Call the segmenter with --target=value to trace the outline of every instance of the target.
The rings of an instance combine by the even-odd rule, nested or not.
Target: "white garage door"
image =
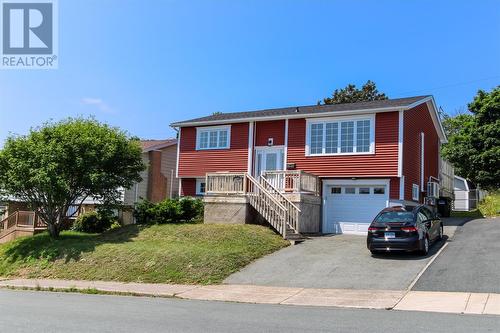
[[[326,187],[326,193],[325,214],[323,224],[323,233],[337,233],[366,234],[369,225],[373,219],[383,208],[387,207],[389,198],[388,187],[386,184],[374,185],[362,185],[357,184],[353,185],[331,185]]]

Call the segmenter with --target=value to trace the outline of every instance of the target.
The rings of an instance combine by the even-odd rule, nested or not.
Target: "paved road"
[[[276,305],[265,305],[194,301],[168,299],[38,292],[0,290],[0,332],[63,332],[67,333],[78,332],[135,332],[307,332],[394,332],[448,332],[452,333],[471,332],[495,332],[500,326],[500,316],[489,316],[459,315],[401,311],[319,308]]]
[[[431,248],[429,255],[425,257],[403,253],[399,254],[372,256],[366,247],[366,237],[351,235],[335,235],[312,238],[299,245],[286,248],[260,259],[227,278],[224,282],[230,284],[250,284],[274,286],[317,288],[366,289],[405,290],[438,250],[442,244],[437,244]]]
[[[480,219],[469,222],[458,228],[453,238],[441,254],[425,272],[415,286],[413,290],[446,291],[483,292],[500,293],[500,218],[494,219]]]

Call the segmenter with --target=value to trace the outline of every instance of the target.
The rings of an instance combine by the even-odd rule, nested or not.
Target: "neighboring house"
[[[446,139],[432,95],[347,104],[294,107],[256,111],[218,114],[171,124],[179,130],[177,174],[180,179],[179,194],[186,196],[210,194],[204,198],[206,202],[213,202],[212,194],[246,194],[248,203],[255,209],[281,233],[319,232],[328,233],[366,233],[369,224],[380,210],[390,205],[423,202],[428,187],[426,182],[439,177],[439,147]],[[298,218],[277,213],[287,202],[288,194]],[[315,196],[319,198],[315,203],[318,207],[307,205]],[[301,195],[292,198],[292,192]],[[276,213],[283,217],[275,218]],[[301,216],[306,210],[308,215]]]
[[[137,202],[144,199],[154,202],[158,202],[168,198],[178,197],[178,180],[176,176],[177,146],[177,139],[166,139],[164,140],[142,140],[141,144],[143,151],[142,155],[143,161],[147,166],[147,169],[141,173],[142,181],[136,184],[129,189],[125,190],[124,197],[124,204],[132,206]]]
[[[471,182],[464,178],[455,175],[454,180],[454,193],[455,197],[454,204],[454,211],[469,211],[478,208],[478,204],[484,197],[486,193],[478,188]]]

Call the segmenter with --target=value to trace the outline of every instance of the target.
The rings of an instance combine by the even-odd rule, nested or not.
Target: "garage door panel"
[[[385,184],[369,185],[357,185],[332,185],[326,192],[326,212],[324,228],[326,232],[345,233],[362,234],[366,234],[369,225],[378,212],[387,206],[388,200],[388,190]],[[356,190],[355,194],[346,194],[345,187],[351,188],[355,186]],[[374,188],[381,188],[385,188],[384,194],[374,194]],[[341,193],[332,193],[331,187],[342,188]],[[369,194],[360,194],[360,187],[366,192],[366,188],[370,188]]]

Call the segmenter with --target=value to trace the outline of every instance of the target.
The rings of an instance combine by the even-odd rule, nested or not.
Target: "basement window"
[[[412,200],[417,201],[419,201],[419,185],[415,184],[413,184],[412,187]]]
[[[198,178],[200,179],[196,179],[196,195],[201,196],[205,195],[206,191],[206,182],[205,178]]]

